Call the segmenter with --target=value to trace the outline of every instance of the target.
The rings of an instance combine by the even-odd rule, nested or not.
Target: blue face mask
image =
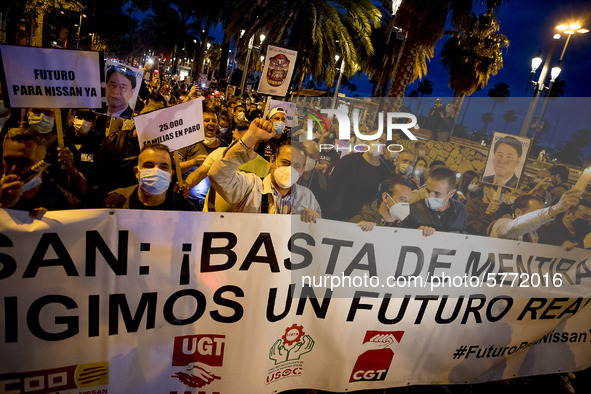
[[[220,133],[224,134],[228,131],[228,127],[222,128],[220,126],[219,131]]]
[[[153,168],[141,169],[140,174],[139,184],[142,189],[146,192],[153,195],[158,195],[166,192],[170,184],[171,177],[171,173],[165,171],[158,168],[157,166]]]
[[[430,209],[435,210],[436,210],[444,206],[444,198],[442,197],[440,198],[428,198],[427,201],[427,205]]]
[[[40,173],[27,182],[22,186],[22,192],[24,193],[34,188],[42,183],[42,174],[40,171]]]
[[[273,121],[273,127],[275,131],[276,134],[282,134],[285,128],[285,122],[279,121]]]

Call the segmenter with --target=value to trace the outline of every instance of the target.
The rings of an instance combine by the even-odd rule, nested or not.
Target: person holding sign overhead
[[[136,87],[137,82],[135,76],[121,71],[115,68],[112,68],[107,71],[106,80],[106,96],[108,108],[107,115],[129,119],[133,116],[133,109],[129,106],[129,102],[133,95]]]

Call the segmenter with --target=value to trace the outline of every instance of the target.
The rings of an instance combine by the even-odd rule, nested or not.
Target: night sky
[[[511,43],[504,53],[504,67],[497,75],[490,78],[487,86],[474,94],[475,97],[487,95],[488,89],[493,88],[495,83],[504,82],[508,84],[511,92],[511,97],[523,97],[531,66],[531,58],[537,56],[538,50],[542,50],[542,58],[546,55],[550,47],[553,35],[558,31],[554,29],[559,24],[575,21],[591,31],[591,2],[578,0],[555,1],[549,0],[535,1],[509,0],[499,8],[498,17],[501,33],[506,35]],[[591,76],[591,33],[575,34],[570,40],[564,56],[560,78],[566,82],[565,97],[591,97]],[[445,37],[435,47],[435,56],[428,65],[428,73],[426,77],[433,82],[434,96],[453,97],[453,92],[448,86],[449,75],[441,62],[440,55]],[[557,62],[566,40],[565,34],[558,43],[553,58]],[[407,89],[407,93],[416,88],[417,81]],[[367,94],[358,86],[359,96]],[[482,8],[476,8],[477,13],[483,12]],[[541,65],[536,74],[536,81],[541,69]],[[530,86],[529,95],[533,94],[533,90]]]

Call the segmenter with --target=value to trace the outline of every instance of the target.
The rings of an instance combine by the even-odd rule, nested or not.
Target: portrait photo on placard
[[[110,116],[127,119],[132,118],[143,76],[143,70],[124,65],[109,60],[105,60],[105,96],[106,102],[103,107],[103,113]]]
[[[531,139],[498,132],[494,132],[492,141],[487,160],[482,182],[492,184],[513,188],[517,188],[521,179],[531,144]]]

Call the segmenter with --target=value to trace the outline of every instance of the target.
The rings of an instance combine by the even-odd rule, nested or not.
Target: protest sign
[[[482,182],[513,188],[517,188],[521,179],[525,166],[531,144],[531,139],[498,132],[494,132],[493,139],[490,148],[487,161],[482,180]]]
[[[121,118],[128,119],[132,118],[138,95],[144,74],[144,70],[120,64],[108,59],[105,63],[106,86],[105,91],[105,100],[102,112],[108,115]]]
[[[424,239],[417,230],[380,227],[364,233],[354,224],[323,220],[306,225],[290,215],[104,210],[47,212],[42,220],[32,220],[27,212],[0,210],[0,339],[5,357],[0,358],[0,391],[78,393],[82,390],[113,393],[166,392],[274,393],[299,388],[346,391],[426,384],[473,383],[531,375],[580,370],[591,366],[590,308],[591,274],[588,251],[482,237],[440,233]],[[335,297],[334,293],[313,284],[299,298],[289,295],[299,280],[298,271],[309,270],[307,274],[352,282],[353,297]],[[455,279],[466,274],[477,286],[458,296],[450,296],[450,289],[431,279],[444,275]],[[404,286],[402,278],[412,274],[427,280],[424,287]],[[364,275],[373,288],[369,291],[354,285]]]
[[[139,141],[141,147],[147,143],[160,143],[168,146],[171,151],[175,151],[195,143],[204,139],[202,100],[198,99],[181,104],[136,116],[134,119]]]
[[[279,47],[269,45],[267,49],[267,53],[263,70],[258,89],[258,94],[266,94],[276,96],[285,96],[290,84],[298,52]]]
[[[0,45],[0,51],[3,74],[3,89],[6,106],[12,108],[88,108],[93,109],[101,107],[101,83],[102,77],[101,56],[99,52],[83,51]]]

